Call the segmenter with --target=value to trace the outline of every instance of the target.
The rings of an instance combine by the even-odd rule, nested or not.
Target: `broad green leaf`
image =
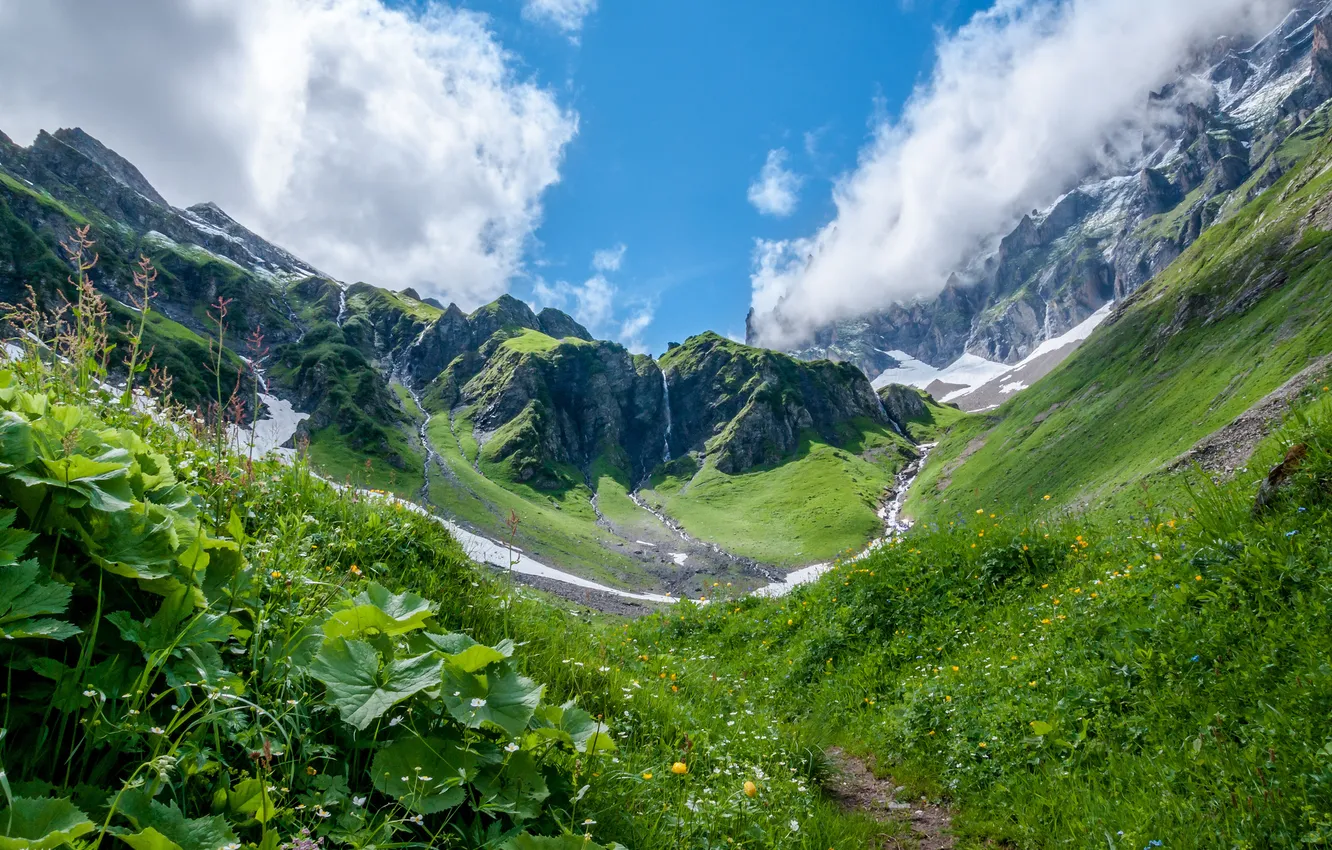
[[[445,661],[445,682],[442,691],[444,703],[453,717],[471,728],[479,728],[485,721],[496,725],[512,737],[516,737],[525,730],[540,700],[544,687],[516,673],[509,663],[498,665],[484,675],[470,674],[454,666],[451,661]]]
[[[541,706],[537,708],[534,718],[535,733],[540,737],[557,740],[582,753],[592,753],[612,751],[617,748],[610,735],[608,724],[598,721],[585,711],[570,702],[562,706]]]
[[[132,834],[123,834],[118,837],[135,850],[185,850],[180,845],[166,837],[155,829],[150,827],[138,833]]]
[[[39,567],[35,560],[19,564],[0,567],[0,636],[7,639],[31,637],[62,639],[78,634],[81,630],[69,623],[48,618],[44,615],[63,614],[68,607],[71,595],[71,588],[56,582],[37,582]]]
[[[24,466],[36,458],[31,426],[21,415],[10,411],[0,413],[0,472]]]
[[[398,635],[422,628],[433,613],[433,605],[415,593],[391,594],[387,589],[376,583],[354,598],[354,606],[336,612],[324,626],[325,634],[330,637],[356,637],[371,633]]]
[[[101,514],[91,521],[85,534],[91,553],[101,566],[111,572],[128,578],[151,579],[163,578],[169,575],[180,543],[176,530],[175,518],[164,509],[156,506],[150,506],[146,509]]]
[[[93,822],[67,799],[16,797],[11,807],[0,813],[0,850],[46,850],[63,846],[95,829]]]
[[[152,799],[141,789],[134,792],[128,792],[121,797],[120,811],[133,822],[142,835],[150,831],[156,832],[164,839],[187,850],[218,850],[237,843],[237,838],[222,816],[186,818],[174,801],[167,805]],[[171,844],[145,843],[140,850],[170,850]],[[144,842],[157,841],[153,836],[147,836]]]
[[[326,642],[309,667],[310,674],[325,685],[327,700],[337,707],[343,720],[359,730],[363,730],[397,703],[425,689],[439,684],[441,662],[433,653],[406,659],[395,659],[382,666],[379,655],[369,643],[338,637]]]
[[[484,811],[500,812],[523,818],[535,818],[540,815],[543,802],[550,796],[550,791],[532,754],[526,751],[520,751],[512,754],[504,764],[489,766],[481,771],[473,784],[481,793],[482,801],[479,808]]]
[[[9,565],[17,563],[29,544],[38,536],[34,533],[11,528],[17,512],[13,510],[0,512],[0,565]],[[0,594],[5,589],[0,586]]]
[[[31,486],[43,484],[50,488],[78,494],[83,497],[84,502],[97,510],[109,512],[127,510],[132,504],[134,497],[128,481],[128,466],[118,458],[107,460],[95,459],[79,454],[66,457],[40,459],[45,475],[34,475],[26,473],[15,473],[13,477]],[[76,501],[70,503],[76,506],[81,503]]]
[[[432,814],[455,807],[465,800],[465,792],[462,783],[473,779],[481,767],[502,761],[493,747],[468,751],[459,741],[435,737],[423,739],[407,736],[376,752],[372,767],[372,777],[375,788],[397,799],[409,810],[423,814]]]
[[[492,647],[477,644],[452,656],[448,660],[466,672],[474,673],[483,669],[493,663],[502,661],[507,657]]]
[[[226,791],[227,805],[231,812],[264,823],[271,819],[276,812],[276,807],[271,797],[265,795],[262,780],[254,778],[248,778],[237,783],[234,787]]]
[[[1030,723],[1031,726],[1035,735],[1043,737],[1051,733],[1054,727],[1047,722],[1037,720]]]

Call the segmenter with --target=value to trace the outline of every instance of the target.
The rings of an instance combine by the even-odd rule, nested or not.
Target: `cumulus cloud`
[[[642,338],[642,334],[652,323],[655,317],[655,308],[650,304],[640,306],[623,321],[619,329],[618,338],[626,348],[635,353],[647,353],[647,348]]]
[[[834,190],[835,218],[816,233],[797,240],[756,242],[752,280],[756,328],[766,345],[797,345],[814,329],[831,321],[940,292],[950,275],[1017,223],[1024,211],[1048,204],[1095,166],[1129,159],[1163,118],[1149,107],[1149,94],[1174,76],[1193,51],[1224,34],[1257,33],[1272,25],[1292,5],[1289,0],[1000,0],[957,32],[940,40],[934,72],[914,93],[897,119],[880,118],[855,170],[840,179]]]
[[[616,288],[600,273],[579,284],[560,281],[550,283],[543,280],[537,282],[534,288],[534,297],[539,306],[549,306],[569,312],[582,324],[595,333],[602,331],[609,325],[614,315]]]
[[[762,214],[778,217],[785,217],[793,213],[797,205],[801,178],[786,166],[788,155],[786,149],[779,148],[770,151],[757,179],[749,186],[748,197],[751,204]]]
[[[621,243],[613,248],[596,251],[592,259],[593,275],[580,284],[559,280],[552,283],[542,279],[534,285],[533,296],[539,307],[549,306],[569,312],[597,338],[613,338],[635,353],[644,353],[646,349],[641,336],[654,320],[655,310],[653,305],[640,299],[630,299],[627,304],[622,304],[618,287],[606,276],[620,269],[627,248]]]
[[[7,37],[0,59],[0,122],[15,141],[26,142],[40,129],[79,125],[135,163],[169,200],[181,206],[211,199],[252,229],[339,278],[406,287],[469,307],[493,299],[522,268],[524,253],[541,215],[541,194],[558,180],[563,151],[577,130],[577,120],[550,92],[514,74],[512,61],[480,15],[432,2],[417,14],[388,9],[377,0],[145,0],[95,4],[79,0],[0,0],[0,29]],[[58,60],[49,50],[61,44]]]
[[[586,17],[594,11],[598,0],[524,0],[523,15],[528,19],[552,24],[563,32],[573,34],[581,30]]]
[[[596,251],[593,256],[592,265],[594,270],[602,272],[610,272],[619,271],[628,246],[621,243],[612,248]]]

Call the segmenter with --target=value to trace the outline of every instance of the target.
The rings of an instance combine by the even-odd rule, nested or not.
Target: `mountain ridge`
[[[889,352],[901,351],[935,368],[945,369],[967,353],[1009,367],[1029,356],[1036,346],[1076,327],[1107,304],[1124,299],[1169,266],[1203,232],[1275,182],[1294,162],[1286,142],[1304,132],[1317,136],[1329,121],[1325,105],[1332,93],[1332,3],[1300,2],[1270,34],[1247,43],[1225,38],[1200,54],[1178,79],[1151,96],[1156,103],[1179,103],[1170,135],[1123,170],[1092,174],[1045,208],[1022,216],[1013,230],[952,277],[942,292],[931,300],[892,304],[882,311],[839,322],[819,330],[808,345],[791,351],[798,357],[840,359],[855,363],[876,380],[890,381],[901,361]],[[1185,98],[1183,92],[1205,90],[1201,104]],[[758,339],[751,315],[746,338]]]

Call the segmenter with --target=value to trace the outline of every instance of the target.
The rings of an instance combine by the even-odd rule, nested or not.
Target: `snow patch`
[[[994,362],[966,352],[946,368],[939,369],[912,357],[904,352],[893,351],[888,353],[902,365],[897,368],[885,370],[872,383],[876,389],[889,384],[901,384],[923,389],[936,382],[964,387],[951,393],[942,400],[948,401],[954,396],[964,394],[1002,374],[1010,368],[1007,364]]]

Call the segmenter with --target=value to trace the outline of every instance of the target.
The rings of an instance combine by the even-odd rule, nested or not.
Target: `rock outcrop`
[[[860,416],[886,426],[890,422],[864,374],[853,365],[828,361],[802,362],[782,354],[739,344],[711,332],[694,337],[667,352],[660,361],[671,397],[671,453],[696,453],[705,457],[719,470],[734,474],[759,466],[778,463],[797,451],[803,431],[814,431],[831,444],[843,442],[843,426]]]

